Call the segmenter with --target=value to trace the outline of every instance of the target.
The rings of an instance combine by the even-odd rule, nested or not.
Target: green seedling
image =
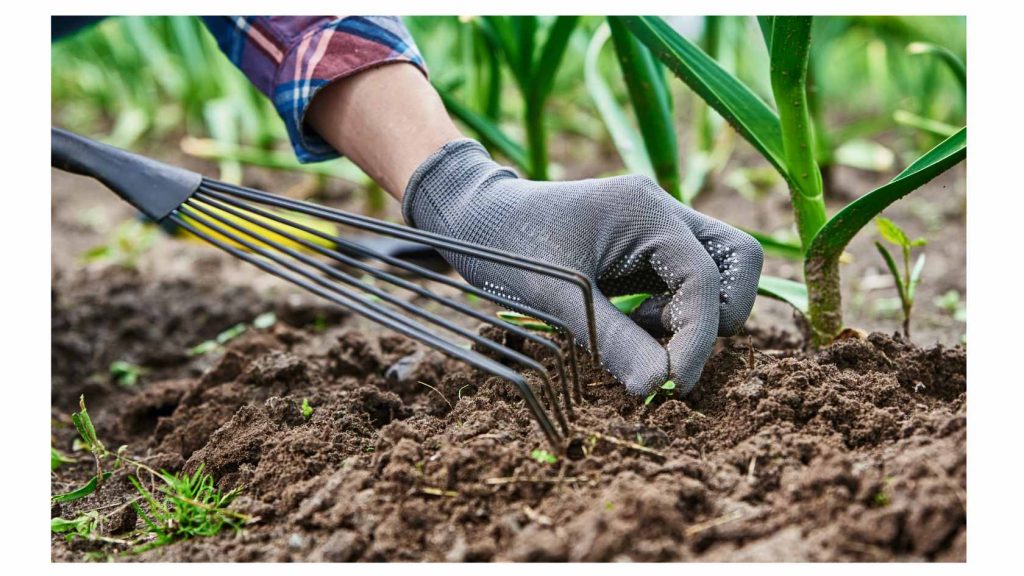
[[[96,511],[89,511],[79,516],[73,520],[67,520],[59,517],[51,519],[51,532],[65,534],[65,539],[70,542],[77,537],[89,540],[95,539],[100,521],[100,514]]]
[[[621,21],[651,52],[721,116],[769,162],[788,184],[803,263],[804,282],[781,282],[763,275],[758,290],[760,294],[786,301],[805,312],[810,324],[812,345],[819,346],[829,342],[843,329],[839,266],[845,247],[860,230],[892,203],[917,189],[966,158],[966,127],[961,128],[913,162],[888,183],[859,197],[829,218],[824,205],[824,184],[816,155],[815,128],[811,115],[808,86],[808,62],[811,51],[811,17],[797,16],[758,17],[770,61],[769,73],[775,106],[771,106],[746,85],[693,43],[682,36],[662,18],[646,16],[611,17]],[[782,292],[772,289],[779,286],[786,288]]]
[[[950,314],[956,321],[962,322],[966,322],[966,306],[959,291],[952,289],[933,299],[933,304]]]
[[[307,397],[303,399],[300,409],[303,416],[304,420],[308,421],[311,417],[314,411],[309,402]]]
[[[257,329],[268,329],[275,325],[277,321],[276,315],[272,312],[266,312],[256,317],[252,322],[252,326]]]
[[[157,226],[136,220],[129,220],[118,225],[109,236],[106,244],[101,245],[91,248],[81,255],[82,262],[86,263],[107,262],[125,268],[132,269],[136,268],[140,257],[151,248],[159,235],[159,230]]]
[[[51,446],[51,471],[55,470],[62,465],[76,462],[76,460],[64,454],[55,448]]]
[[[675,381],[669,380],[662,384],[659,388],[655,390],[646,397],[644,403],[645,405],[649,405],[657,396],[660,393],[666,397],[671,397],[676,387]]]
[[[110,472],[103,472],[102,475],[93,476],[86,484],[78,488],[68,492],[55,495],[50,498],[54,502],[68,502],[80,499],[93,494],[99,487],[101,483],[109,478],[113,474]]]
[[[240,494],[241,489],[237,488],[226,492],[217,489],[212,475],[204,473],[204,467],[201,463],[192,475],[185,474],[180,476],[163,471],[159,476],[164,482],[157,495],[152,494],[135,476],[129,476],[130,481],[141,496],[141,503],[133,501],[131,505],[145,524],[151,540],[135,548],[134,552],[140,552],[177,541],[199,536],[214,536],[226,527],[239,532],[251,519],[245,515],[226,508]]]
[[[900,248],[902,256],[902,270],[889,251],[881,242],[875,242],[876,247],[883,258],[895,282],[897,289],[903,315],[903,333],[909,340],[910,334],[910,320],[916,291],[925,263],[925,254],[920,254],[911,269],[911,248],[923,246],[928,242],[923,238],[910,239],[902,229],[889,219],[879,216],[876,220],[879,233],[882,238]]]
[[[124,361],[119,360],[111,363],[109,370],[111,375],[119,385],[126,387],[132,387],[136,385],[140,377],[145,373],[145,369],[140,366]]]
[[[218,334],[214,339],[205,341],[190,349],[186,352],[188,356],[197,356],[206,354],[221,347],[228,342],[244,333],[247,329],[246,323],[239,323]]]
[[[530,457],[541,464],[550,465],[557,463],[557,457],[546,450],[540,449],[536,449],[531,452]]]
[[[247,516],[226,508],[241,493],[241,487],[225,492],[217,489],[212,475],[204,473],[204,465],[200,464],[192,475],[180,475],[154,469],[143,462],[129,457],[127,446],[121,446],[114,455],[117,467],[123,470],[132,470],[136,473],[127,476],[140,497],[125,504],[134,508],[147,526],[145,537],[133,541],[117,540],[98,536],[95,529],[105,520],[98,510],[87,511],[74,520],[54,519],[51,524],[51,530],[56,533],[64,533],[69,539],[77,537],[136,546],[132,552],[140,552],[175,541],[198,536],[213,536],[227,526],[238,531],[252,519]],[[83,445],[89,448],[96,459],[98,472],[81,488],[51,497],[53,502],[67,502],[77,500],[96,492],[114,472],[102,471],[101,462],[111,455],[96,435],[95,428],[87,411],[83,395],[80,399],[80,411],[72,415],[72,419],[82,438]],[[151,479],[163,481],[155,495],[135,476],[144,471]]]
[[[507,311],[499,311],[496,316],[509,323],[530,330],[541,332],[554,332],[554,329],[546,323],[533,317],[515,312]],[[612,297],[608,300],[621,312],[627,315],[632,313],[644,302],[652,296],[649,294],[632,294]]]
[[[95,429],[85,405],[84,395],[81,395],[79,404],[80,411],[72,414],[72,420],[76,429],[79,433],[84,447],[92,454],[95,460],[97,469],[97,474],[95,478],[101,483],[103,478],[102,460],[107,457],[109,453],[104,445],[97,437]]]

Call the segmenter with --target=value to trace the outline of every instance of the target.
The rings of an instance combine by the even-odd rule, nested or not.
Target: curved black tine
[[[509,324],[464,304],[439,295],[421,286],[363,262],[358,259],[325,247],[293,234],[280,227],[270,225],[257,219],[253,215],[259,216],[298,230],[309,233],[316,230],[233,199],[223,201],[197,194],[192,201],[199,201],[286,238],[312,251],[350,266],[423,297],[433,300],[461,313],[496,327],[501,328],[546,348],[553,352],[566,412],[571,420],[574,417],[564,365],[559,347],[552,341],[532,333],[525,329]],[[336,243],[336,239],[324,234],[324,238]]]
[[[421,325],[357,295],[341,290],[328,291],[264,260],[201,231],[184,220],[177,212],[166,217],[176,225],[238,258],[254,265],[268,273],[272,274],[382,325],[423,343],[441,352],[463,361],[476,368],[512,383],[519,391],[550,444],[557,451],[562,452],[562,437],[549,419],[522,375],[492,359],[474,351],[466,349],[433,335]]]
[[[218,200],[280,223],[325,240],[367,258],[372,258],[431,280],[488,300],[497,304],[543,321],[568,335],[566,346],[568,350],[573,387],[573,394],[576,402],[582,402],[582,387],[580,382],[577,357],[573,333],[560,319],[543,311],[537,310],[523,304],[454,279],[429,269],[401,259],[387,255],[339,236],[334,236],[250,204],[244,203],[231,195],[211,190],[202,189],[193,196],[208,202]],[[507,329],[513,325],[505,323],[495,324]],[[558,357],[559,364],[562,359]],[[571,407],[566,409],[571,412]]]
[[[557,278],[574,284],[582,291],[588,327],[591,354],[596,362],[600,362],[593,298],[593,290],[590,280],[575,270],[511,253],[467,242],[334,209],[285,198],[257,190],[228,184],[204,178],[203,184],[213,189],[232,194],[258,202],[287,209],[381,234],[405,239],[462,254],[487,260]]]
[[[296,250],[259,236],[253,231],[235,224],[203,206],[203,202],[190,199],[179,207],[179,213],[187,216],[222,235],[331,290],[339,289],[336,284],[312,273],[239,236],[234,232],[240,232],[255,240],[306,264],[335,279],[357,288],[465,338],[502,356],[535,371],[541,378],[548,400],[552,405],[564,434],[569,435],[569,426],[550,383],[550,377],[546,369],[534,359],[472,332],[376,287],[365,283],[350,275],[316,260]],[[285,238],[291,236],[282,230],[272,228],[255,220],[250,220],[253,224]],[[229,227],[223,227],[195,214],[195,210]],[[234,211],[236,216],[245,217]],[[291,240],[298,240],[292,235]]]

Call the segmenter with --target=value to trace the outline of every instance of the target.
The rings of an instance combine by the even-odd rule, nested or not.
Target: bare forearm
[[[438,95],[427,79],[413,66],[405,64],[390,64],[362,72],[333,83],[318,94],[310,107],[307,118],[311,126],[332,146],[355,163],[397,200],[401,200],[410,176],[425,159],[445,144],[462,136],[449,117]]]

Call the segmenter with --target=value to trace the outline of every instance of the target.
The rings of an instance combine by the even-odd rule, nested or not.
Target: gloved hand
[[[753,305],[764,254],[757,241],[741,231],[680,204],[646,176],[628,176],[567,182],[536,182],[518,178],[514,172],[495,163],[479,143],[464,138],[445,145],[420,165],[406,187],[402,213],[410,226],[557,264],[579,271],[595,284],[595,309],[600,352],[605,367],[634,394],[647,394],[670,378],[684,394],[694,387],[711,352],[716,335],[732,335],[743,325]],[[448,252],[443,255],[470,284],[553,314],[570,326],[580,344],[589,347],[586,317],[580,291],[571,283],[480,259]],[[655,295],[629,318],[608,302],[607,297],[648,291]],[[672,333],[666,351],[651,334]]]

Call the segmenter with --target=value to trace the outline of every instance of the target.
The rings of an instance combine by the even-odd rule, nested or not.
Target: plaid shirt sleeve
[[[376,16],[312,17],[203,16],[204,23],[216,40],[220,48],[260,91],[270,98],[285,124],[293,147],[299,161],[306,163],[336,158],[340,155],[310,127],[304,121],[306,111],[316,93],[331,82],[370,68],[392,62],[408,62],[414,64],[426,75],[426,67],[410,34],[398,17]]]

